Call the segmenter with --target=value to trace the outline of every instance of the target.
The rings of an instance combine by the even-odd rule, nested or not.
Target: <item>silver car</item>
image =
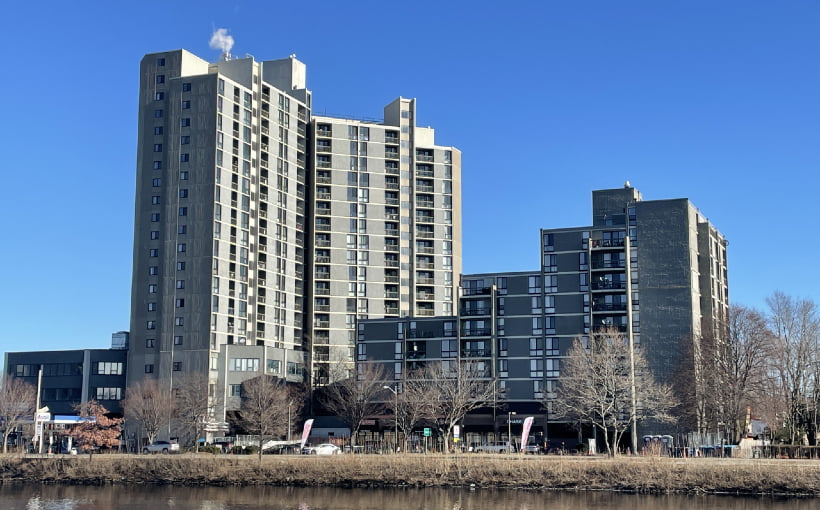
[[[149,445],[148,445],[143,448],[143,453],[163,453],[161,454],[178,453],[180,450],[180,445],[175,441],[156,441]]]

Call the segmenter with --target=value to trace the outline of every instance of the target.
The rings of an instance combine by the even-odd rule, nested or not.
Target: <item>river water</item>
[[[0,486],[0,507],[4,510],[111,510],[115,509],[146,510],[174,509],[179,510],[249,510],[261,509],[326,510],[532,510],[540,509],[563,510],[590,508],[598,510],[779,510],[805,510],[817,508],[817,499],[781,499],[723,496],[652,496],[605,493],[581,493],[451,489],[360,489],[249,487],[134,487],[30,486]]]

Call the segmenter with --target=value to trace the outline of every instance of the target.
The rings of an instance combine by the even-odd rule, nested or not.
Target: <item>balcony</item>
[[[394,160],[398,160],[400,159],[398,151],[386,151],[385,154],[385,158],[387,159]]]
[[[435,201],[429,200],[417,200],[416,203],[416,207],[421,208],[433,208],[435,207],[434,202]]]
[[[418,185],[414,188],[416,192],[427,193],[433,193],[434,191],[434,186],[430,185]]]
[[[421,254],[434,254],[435,252],[435,248],[431,246],[422,246],[420,247],[416,247],[416,253]]]
[[[331,243],[330,239],[316,239],[315,244],[315,246],[320,247],[330,247]]]
[[[329,304],[323,305],[318,304],[314,307],[316,312],[329,312],[330,310],[330,306]]]
[[[325,130],[319,129],[321,130],[317,130],[317,136],[320,137],[332,137],[332,131],[330,130]]]
[[[592,248],[603,248],[624,247],[624,239],[591,239]]]
[[[462,332],[462,336],[468,336],[472,337],[481,336],[490,336],[491,332],[491,328],[473,328],[469,329],[464,329]]]
[[[326,264],[330,263],[331,257],[329,256],[325,256],[317,255],[315,258],[315,262],[321,264]]]
[[[399,168],[388,167],[385,169],[385,173],[389,175],[400,175],[400,171]]]
[[[316,197],[319,200],[330,200],[331,198],[331,193],[329,192],[317,192]]]
[[[315,289],[315,295],[324,296],[329,296],[330,294],[330,289],[328,288],[321,287]]]
[[[317,183],[322,184],[331,184],[331,177],[329,176],[317,176],[316,181]]]
[[[626,281],[593,281],[591,285],[591,290],[603,290],[622,289],[626,289]]]
[[[400,267],[400,262],[397,260],[390,259],[386,259],[384,263],[385,267],[396,267],[394,268]]]
[[[603,261],[605,260],[598,261],[592,260],[592,270],[611,269],[625,269],[625,261],[621,260],[609,261]]]
[[[620,333],[625,333],[629,330],[626,325],[607,324],[597,325],[593,327],[593,333],[605,333],[614,330]]]
[[[433,162],[434,160],[434,156],[430,154],[418,153],[416,155],[416,159],[417,161],[428,162]]]
[[[387,283],[398,283],[401,281],[400,280],[399,276],[385,275],[384,278],[384,282]]]
[[[424,215],[416,215],[416,222],[419,223],[434,223],[434,216]]]
[[[418,177],[429,178],[433,178],[434,176],[434,171],[431,169],[417,169],[415,175]]]
[[[432,262],[417,261],[416,263],[416,267],[422,269],[435,269],[435,264]]]
[[[389,307],[385,306],[385,312],[383,312],[387,315],[398,315],[399,313],[399,308],[397,307]]]
[[[399,183],[390,182],[386,182],[385,185],[385,189],[392,190],[398,190],[401,188],[400,187]]]
[[[316,149],[318,153],[328,153],[332,152],[331,146],[329,145],[317,145]]]
[[[316,320],[318,321],[314,321],[314,327],[318,328],[322,328],[326,329],[329,328],[329,321],[322,321]]]
[[[463,349],[461,352],[461,356],[464,358],[485,358],[491,356],[491,349]]]
[[[316,231],[324,232],[332,230],[331,229],[331,225],[328,223],[316,223],[315,228]]]
[[[427,285],[431,285],[435,284],[435,279],[431,277],[419,277],[415,279],[417,284]]]
[[[597,303],[593,302],[592,310],[597,312],[614,311],[626,311],[627,307],[626,302],[618,303]]]
[[[329,207],[317,207],[316,212],[318,213],[316,214],[326,215],[330,215],[331,213],[331,208]]]
[[[401,215],[393,213],[389,213],[385,215],[385,216],[387,220],[396,221],[398,221]]]
[[[416,237],[422,239],[429,239],[434,237],[434,232],[430,231],[417,231],[416,233]]]
[[[398,145],[400,142],[400,138],[397,136],[393,136],[385,135],[385,139],[384,143],[387,144],[393,144]]]
[[[416,315],[419,316],[433,316],[435,312],[434,309],[430,308],[417,308]]]
[[[399,246],[398,244],[386,244],[385,247],[385,251],[388,252],[398,252],[400,251]]]
[[[399,230],[397,229],[385,229],[385,235],[387,236],[391,236],[398,237],[399,235]]]
[[[400,200],[397,198],[387,198],[386,196],[385,201],[385,203],[388,205],[398,205],[400,204]]]
[[[399,297],[399,293],[395,291],[385,291],[384,294],[384,298],[387,299],[398,299]]]
[[[328,271],[317,271],[314,278],[318,279],[329,280],[330,278],[330,272]]]
[[[462,317],[463,316],[486,316],[491,314],[490,308],[477,308],[475,309],[462,309],[460,313]]]
[[[423,292],[419,292],[417,293],[416,294],[416,300],[429,301],[431,301],[435,299],[435,295],[433,293]]]

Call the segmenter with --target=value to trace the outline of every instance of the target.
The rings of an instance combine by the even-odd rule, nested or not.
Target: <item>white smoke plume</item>
[[[230,51],[234,44],[234,38],[226,32],[229,31],[225,28],[215,29],[210,39],[209,46],[212,49],[218,49],[222,51],[223,55],[229,55]]]

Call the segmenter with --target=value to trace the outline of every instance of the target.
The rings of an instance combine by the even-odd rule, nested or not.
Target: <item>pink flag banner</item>
[[[310,433],[312,425],[314,421],[313,419],[309,419],[305,422],[304,426],[301,441],[301,448],[304,448]]]
[[[522,429],[521,450],[523,452],[527,444],[528,437],[535,417],[530,416],[530,417],[525,418]]]

